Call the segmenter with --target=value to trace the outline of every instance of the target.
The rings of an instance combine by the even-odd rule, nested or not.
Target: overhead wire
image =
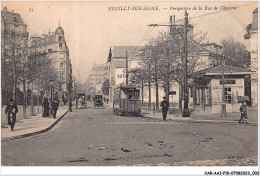
[[[155,25],[151,25],[149,29],[145,32],[144,36],[139,42],[137,46],[139,46],[142,41],[146,39],[146,38],[151,32],[154,28],[150,28],[153,27],[157,27],[157,25],[162,25],[168,22],[160,22]],[[220,11],[210,13],[197,16],[191,17],[188,18],[190,19],[194,19],[203,17],[219,13],[224,12],[228,12],[225,10],[218,10]],[[189,38],[187,39],[191,41],[194,43],[194,44],[203,50],[210,53],[211,54],[224,57],[224,56],[214,53],[212,53],[212,52],[208,50],[203,47],[202,47],[193,40]],[[246,4],[242,6],[236,7],[239,8],[250,6],[256,4],[257,4],[257,2],[253,2],[253,3]],[[183,19],[179,19],[174,22],[181,22],[185,20]],[[132,59],[133,61],[133,57],[136,50],[136,46],[132,54]],[[129,64],[129,68],[131,68],[131,61]]]
[[[148,28],[148,29],[145,33],[143,37],[142,37],[138,43],[138,44],[134,49],[133,53],[132,54],[131,61],[129,63],[129,68],[131,68],[131,64],[134,56],[134,54],[137,48],[137,46],[139,46],[143,40],[145,40],[149,34],[153,31],[154,28]]]

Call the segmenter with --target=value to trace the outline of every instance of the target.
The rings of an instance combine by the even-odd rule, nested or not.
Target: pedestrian
[[[240,107],[241,117],[239,121],[240,124],[245,118],[245,120],[246,124],[247,122],[247,106],[245,101],[243,101],[241,106]]]
[[[69,109],[71,113],[72,111],[72,102],[70,98],[69,103]]]
[[[82,99],[83,98],[79,97],[79,105],[78,103],[79,109],[80,109],[82,105]]]
[[[169,105],[169,103],[166,99],[166,97],[163,97],[163,100],[160,105],[162,108],[162,112],[163,120],[166,121],[167,113]]]
[[[43,108],[43,112],[42,117],[46,117],[44,118],[49,117],[49,106],[50,106],[47,98],[44,98],[44,101],[42,105]]]
[[[107,97],[107,105],[109,101],[109,100]]]
[[[7,128],[9,124],[11,127],[11,131],[15,130],[14,129],[14,127],[16,120],[16,114],[18,111],[18,110],[17,106],[12,98],[10,98],[9,105],[8,104],[5,110],[5,113],[8,120],[8,123]]]
[[[56,118],[56,114],[59,106],[59,101],[55,98],[52,104],[53,118]]]
[[[76,110],[78,107],[78,101],[79,103],[78,97],[76,97]]]

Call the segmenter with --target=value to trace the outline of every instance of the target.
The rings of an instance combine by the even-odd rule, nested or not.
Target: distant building
[[[143,53],[144,46],[114,46],[110,48],[108,60],[109,70],[109,102],[112,103],[113,101],[113,93],[114,87],[120,84],[126,84],[126,53],[127,51],[128,61],[128,69],[134,68],[138,67],[138,62],[140,61],[140,57],[138,56],[142,51]]]
[[[12,96],[17,88],[21,90],[23,89],[22,85],[18,83],[17,77],[17,73],[13,74],[13,68],[14,64],[19,65],[27,60],[27,54],[28,37],[29,33],[27,31],[27,25],[23,21],[20,14],[13,12],[8,11],[5,6],[1,12],[1,64],[2,80],[1,84],[3,104],[6,104],[6,100]],[[22,98],[18,99],[16,103],[21,104]],[[15,80],[16,84],[13,84]],[[15,77],[12,75],[16,75]]]
[[[72,68],[70,56],[69,51],[69,49],[66,43],[64,32],[63,28],[59,25],[55,31],[51,33],[51,32],[46,33],[48,34],[42,34],[42,36],[35,36],[31,37],[31,42],[30,49],[31,47],[31,52],[44,53],[48,55],[48,56],[52,61],[52,65],[57,72],[59,77],[59,81],[62,83],[55,89],[56,93],[56,97],[58,93],[58,95],[60,100],[65,99],[69,99],[71,95],[72,91],[72,81],[73,83],[72,76]]]
[[[105,79],[108,79],[108,68],[105,64],[101,65],[94,64],[91,72],[89,77],[87,81],[87,94],[91,96],[92,97],[96,94],[102,94],[102,86]]]
[[[252,23],[247,26],[247,32],[244,36],[245,39],[249,39],[250,41],[250,54],[251,60],[250,69],[255,72],[251,77],[251,93],[252,101],[251,99],[252,105],[253,106],[257,106],[258,104],[258,8],[257,8],[253,11],[252,22]]]

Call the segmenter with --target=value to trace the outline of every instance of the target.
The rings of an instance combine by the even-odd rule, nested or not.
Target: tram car
[[[122,85],[120,85],[114,88],[114,89],[113,110],[115,115],[128,115],[137,116],[141,115],[141,105],[140,94],[140,90],[134,86]]]

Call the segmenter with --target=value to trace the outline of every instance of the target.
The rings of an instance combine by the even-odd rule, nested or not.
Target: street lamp
[[[52,78],[50,78],[49,83],[50,81],[51,91],[51,102],[53,102],[53,91],[54,79]]]
[[[75,81],[74,86],[74,92],[75,96],[74,99],[77,95],[77,83]]]

